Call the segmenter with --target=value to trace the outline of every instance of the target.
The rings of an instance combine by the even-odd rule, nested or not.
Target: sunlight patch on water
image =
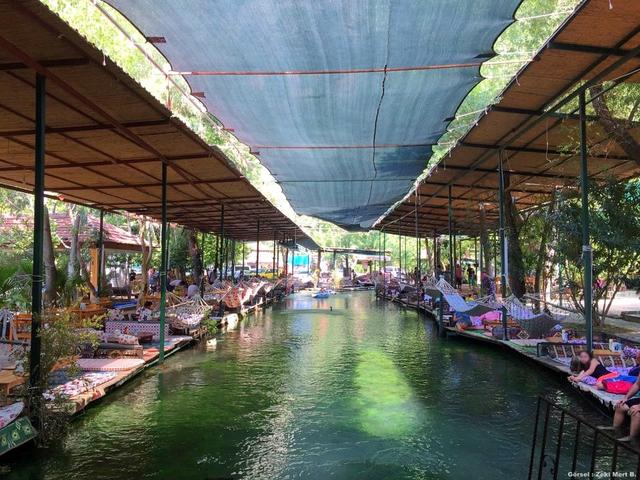
[[[355,382],[357,389],[357,394],[353,401],[356,410],[360,428],[367,433],[376,437],[393,438],[401,437],[414,432],[417,426],[424,423],[422,410],[409,384],[388,355],[378,350],[368,348],[361,351],[355,373]]]

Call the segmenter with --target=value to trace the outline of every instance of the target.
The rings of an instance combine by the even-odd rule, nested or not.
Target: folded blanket
[[[51,401],[58,397],[69,398],[76,396],[91,390],[111,380],[117,376],[117,374],[112,372],[97,372],[95,373],[84,373],[80,376],[48,390],[43,395],[46,400]]]
[[[79,368],[85,371],[110,372],[131,370],[144,364],[144,360],[133,358],[124,358],[120,359],[80,359],[76,362]]]
[[[0,407],[0,428],[2,428],[14,421],[22,412],[24,408],[24,403],[20,401],[4,407]]]

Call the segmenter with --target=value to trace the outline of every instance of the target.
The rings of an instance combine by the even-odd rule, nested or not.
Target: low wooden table
[[[140,344],[145,343],[151,343],[153,340],[153,334],[145,332],[141,332],[137,334],[138,341]]]
[[[622,355],[622,352],[615,352],[610,350],[600,349],[594,349],[592,352],[594,356],[618,356],[618,357]]]
[[[22,384],[25,382],[25,377],[21,376],[15,375],[13,371],[9,370],[2,370],[0,373],[0,391],[5,395],[3,396],[8,396],[12,388]]]

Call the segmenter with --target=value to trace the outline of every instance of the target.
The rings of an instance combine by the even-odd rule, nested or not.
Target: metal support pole
[[[448,191],[448,224],[449,246],[449,255],[450,279],[451,282],[454,283],[455,271],[455,267],[453,263],[454,251],[454,244],[453,246],[454,239],[452,229],[453,218],[452,217],[452,188],[449,184]]]
[[[244,277],[245,267],[245,251],[246,245],[244,241],[242,243],[242,266],[241,277]]]
[[[434,229],[433,234],[433,276],[438,282],[438,268],[440,265],[440,252],[438,252],[438,236]]]
[[[226,280],[228,275],[227,274],[227,257],[228,247],[227,248],[228,239],[224,235],[221,239],[221,279]]]
[[[482,236],[481,239],[479,246],[479,256],[478,269],[477,274],[479,273],[480,274],[480,278],[481,280],[479,286],[480,295],[482,296],[483,295],[482,284],[482,273],[484,270],[484,246],[482,240]]]
[[[416,269],[417,267],[416,274],[417,272],[416,280],[416,284],[418,284],[420,280],[421,276],[421,262],[420,241],[420,237],[416,236]]]
[[[474,237],[474,264],[473,266],[475,277],[472,282],[477,286],[477,281],[479,264],[478,251],[478,236]]]
[[[383,231],[383,294],[386,298],[386,232]]]
[[[214,247],[214,253],[213,251],[214,259],[214,278],[218,278],[218,275],[220,271],[218,262],[219,260],[219,252],[220,240],[220,236],[216,234],[214,239],[215,240]]]
[[[446,337],[446,331],[444,325],[444,311],[443,313],[444,306],[444,302],[445,302],[443,294],[440,291],[439,295],[438,318],[438,333],[441,338]]]
[[[275,273],[276,269],[275,264],[276,258],[276,234],[274,230],[273,248],[272,265],[272,272],[275,278]]]
[[[220,279],[224,278],[223,277],[222,260],[223,260],[222,255],[222,251],[224,235],[224,226],[225,204],[223,203],[221,204],[220,221],[220,232],[218,238],[218,259],[219,259],[218,263],[220,267]]]
[[[232,281],[235,282],[235,266],[236,260],[235,256],[236,252],[236,242],[234,238],[231,243],[231,265]]]
[[[160,311],[159,348],[159,363],[164,362],[164,344],[165,336],[164,332],[166,309],[167,265],[168,244],[167,225],[167,163],[162,162],[161,209],[161,256],[160,279]]]
[[[96,285],[98,297],[100,297],[102,292],[102,278],[104,274],[104,242],[103,238],[104,232],[104,210],[100,209],[99,224],[98,247],[97,286]]]
[[[33,270],[32,277],[32,300],[31,311],[32,315],[31,328],[29,385],[33,389],[39,387],[41,372],[40,368],[41,346],[40,329],[41,325],[44,278],[44,262],[43,258],[44,232],[44,219],[45,159],[46,115],[46,84],[45,77],[38,74],[36,76],[35,149],[34,198]],[[34,395],[40,398],[41,393],[35,390]]]
[[[457,240],[457,236],[454,230],[453,235],[453,260],[452,277],[454,285],[455,287],[455,272],[456,268],[455,268],[458,262],[458,251],[457,246],[458,242]]]
[[[494,271],[494,278],[496,277],[498,273],[498,269],[497,265],[498,257],[497,236],[494,232],[492,244],[493,249]]]
[[[403,265],[404,263],[405,274],[407,277],[408,279],[409,270],[408,272],[407,255],[407,238],[405,234],[404,239],[404,246],[403,250],[404,258]]]
[[[401,274],[402,270],[402,251],[401,234],[398,234],[398,263],[399,271]]]
[[[503,167],[503,152],[499,150],[498,155],[499,192],[499,234],[500,244],[501,266],[501,292],[502,302],[504,302],[506,298],[507,288],[507,272],[505,272],[506,259],[505,238],[505,224],[504,201],[505,189]],[[507,321],[507,316],[506,307],[503,306],[502,311],[503,340],[508,340]]]
[[[415,203],[415,213],[414,217],[415,225],[416,251],[416,285],[419,285],[421,276],[420,245],[419,228],[418,205],[418,193],[416,188]],[[419,291],[418,307],[419,305],[421,296]]]
[[[260,239],[260,220],[258,217],[257,221],[257,225],[256,254],[256,276],[258,276],[259,272],[259,261],[260,247],[259,243]]]
[[[583,286],[584,292],[584,310],[586,333],[587,350],[591,352],[593,344],[593,321],[592,314],[593,310],[592,297],[592,290],[593,286],[592,277],[592,248],[590,242],[590,218],[588,198],[589,191],[588,176],[588,160],[587,141],[586,108],[585,92],[582,90],[579,95],[580,141],[580,149],[581,169],[580,173],[581,189],[581,207],[582,235],[582,249],[583,265],[584,271],[583,276],[584,282]]]
[[[226,237],[225,242],[225,278],[229,279],[230,275],[229,275],[231,268],[230,269],[231,254],[231,239]]]

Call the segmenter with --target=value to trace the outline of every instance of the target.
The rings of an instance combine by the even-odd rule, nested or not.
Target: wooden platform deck
[[[485,332],[475,330],[461,331],[453,327],[445,327],[448,336],[456,336],[467,339],[471,341],[480,342],[497,347],[506,349],[514,354],[531,361],[537,365],[546,369],[565,378],[572,374],[567,366],[548,357],[543,357],[537,355],[535,346],[525,346],[517,341],[506,341],[492,337]],[[568,384],[597,402],[604,411],[608,413],[612,413],[615,404],[624,397],[622,395],[612,394],[598,390],[594,387],[583,383],[573,384],[567,380]],[[396,303],[406,308],[411,308],[427,314],[431,318],[435,321],[437,320],[437,311],[433,311],[425,306],[395,298],[387,297],[378,297]]]
[[[116,377],[86,392],[70,398],[71,407],[75,414],[80,413],[93,403],[103,398],[140,374],[147,369],[157,364],[159,359],[159,352],[157,348],[146,348],[143,353],[144,364],[128,370],[117,372]],[[245,317],[273,304],[274,300],[270,298],[265,301],[261,301],[241,309],[239,313],[228,313],[221,317],[217,317],[219,328],[234,328]],[[202,331],[196,330],[193,335],[177,336],[170,336],[167,338],[177,340],[165,345],[165,359],[178,352],[196,343],[197,338],[202,337]]]

